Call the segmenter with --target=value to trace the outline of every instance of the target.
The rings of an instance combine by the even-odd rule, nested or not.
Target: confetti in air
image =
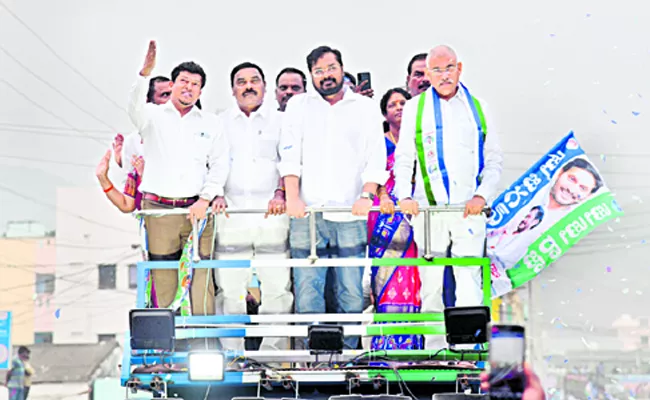
[[[632,111],[633,116],[637,116],[640,115],[640,112]]]
[[[56,319],[59,319],[60,318],[61,310],[62,309],[57,309],[54,314]]]
[[[606,266],[606,272],[609,273],[613,270],[612,269],[609,265],[607,268]]]
[[[556,37],[557,36],[553,33],[552,32],[549,36],[552,38]]]
[[[606,160],[606,155],[602,154],[601,153],[600,157],[603,162],[607,161]]]
[[[590,18],[591,16],[590,12],[589,14],[588,12],[586,15],[586,18]]]
[[[611,120],[611,123],[616,125],[617,123],[617,121],[615,120]]]
[[[471,236],[472,234],[473,236],[473,230],[472,229],[468,229],[468,230]]]

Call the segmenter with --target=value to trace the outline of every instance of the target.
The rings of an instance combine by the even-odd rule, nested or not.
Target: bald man
[[[405,214],[412,214],[415,240],[420,251],[424,250],[424,217],[418,211],[419,206],[464,205],[464,213],[432,213],[430,231],[433,257],[445,257],[450,246],[453,257],[483,257],[487,222],[481,211],[495,195],[502,171],[502,154],[492,117],[484,102],[471,94],[467,87],[459,81],[463,67],[454,50],[447,46],[437,46],[429,52],[426,61],[426,75],[433,86],[408,102],[404,107],[399,141],[396,150],[395,172],[397,196],[401,199],[400,206]],[[473,306],[482,304],[480,267],[453,268],[456,284],[456,306]],[[443,282],[443,268],[425,267],[420,270],[422,285],[422,312],[440,312],[444,309],[442,296]],[[426,347],[430,349],[446,347],[444,336],[426,337]],[[411,185],[414,161],[417,161],[415,191]]]

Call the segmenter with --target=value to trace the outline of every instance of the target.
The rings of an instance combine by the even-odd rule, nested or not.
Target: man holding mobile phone
[[[341,52],[326,46],[322,46],[313,50],[306,58],[315,91],[291,98],[287,105],[281,130],[279,171],[285,182],[287,214],[292,218],[290,222],[290,245],[292,258],[308,258],[310,251],[309,221],[305,217],[307,207],[352,207],[352,215],[346,213],[316,214],[316,242],[319,255],[346,258],[362,258],[366,256],[367,239],[367,216],[375,198],[378,185],[386,182],[386,147],[381,128],[383,120],[378,108],[371,100],[344,88],[344,72]],[[293,268],[294,280],[296,313],[324,313],[326,309],[324,292],[329,267],[312,267],[308,268]],[[363,304],[362,282],[363,266],[333,268],[338,313],[361,313]],[[352,337],[345,340],[347,348],[357,349],[358,338]]]

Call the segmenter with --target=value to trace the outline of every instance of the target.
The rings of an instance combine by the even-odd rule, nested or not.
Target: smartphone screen
[[[365,84],[359,89],[362,91],[367,90],[371,88],[371,76],[369,72],[360,72],[362,73],[358,73],[357,78],[358,85],[360,85],[365,82]]]
[[[490,388],[489,393],[490,398],[505,399],[521,399],[525,388],[525,378],[523,367],[525,352],[525,334],[523,326],[513,325],[498,325],[496,324],[491,326],[490,332],[489,353],[490,368],[489,379]]]

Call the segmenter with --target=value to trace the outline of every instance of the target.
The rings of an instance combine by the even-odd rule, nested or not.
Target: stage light
[[[487,342],[487,326],[490,321],[490,311],[488,307],[484,306],[477,306],[475,307],[460,307],[446,308],[444,311],[445,320],[446,338],[448,345],[471,344],[481,344]]]
[[[312,354],[342,354],[344,346],[344,334],[342,326],[334,325],[311,325],[308,329],[308,346]]]
[[[129,315],[130,319],[129,323],[130,329],[130,344],[132,349],[139,350],[152,350],[173,351],[175,340],[175,327],[174,314],[172,310],[164,309],[131,309]]]
[[[223,353],[214,351],[203,351],[199,352],[190,352],[188,355],[188,359],[189,379],[192,381],[222,381],[224,378],[224,372],[225,358]]]

